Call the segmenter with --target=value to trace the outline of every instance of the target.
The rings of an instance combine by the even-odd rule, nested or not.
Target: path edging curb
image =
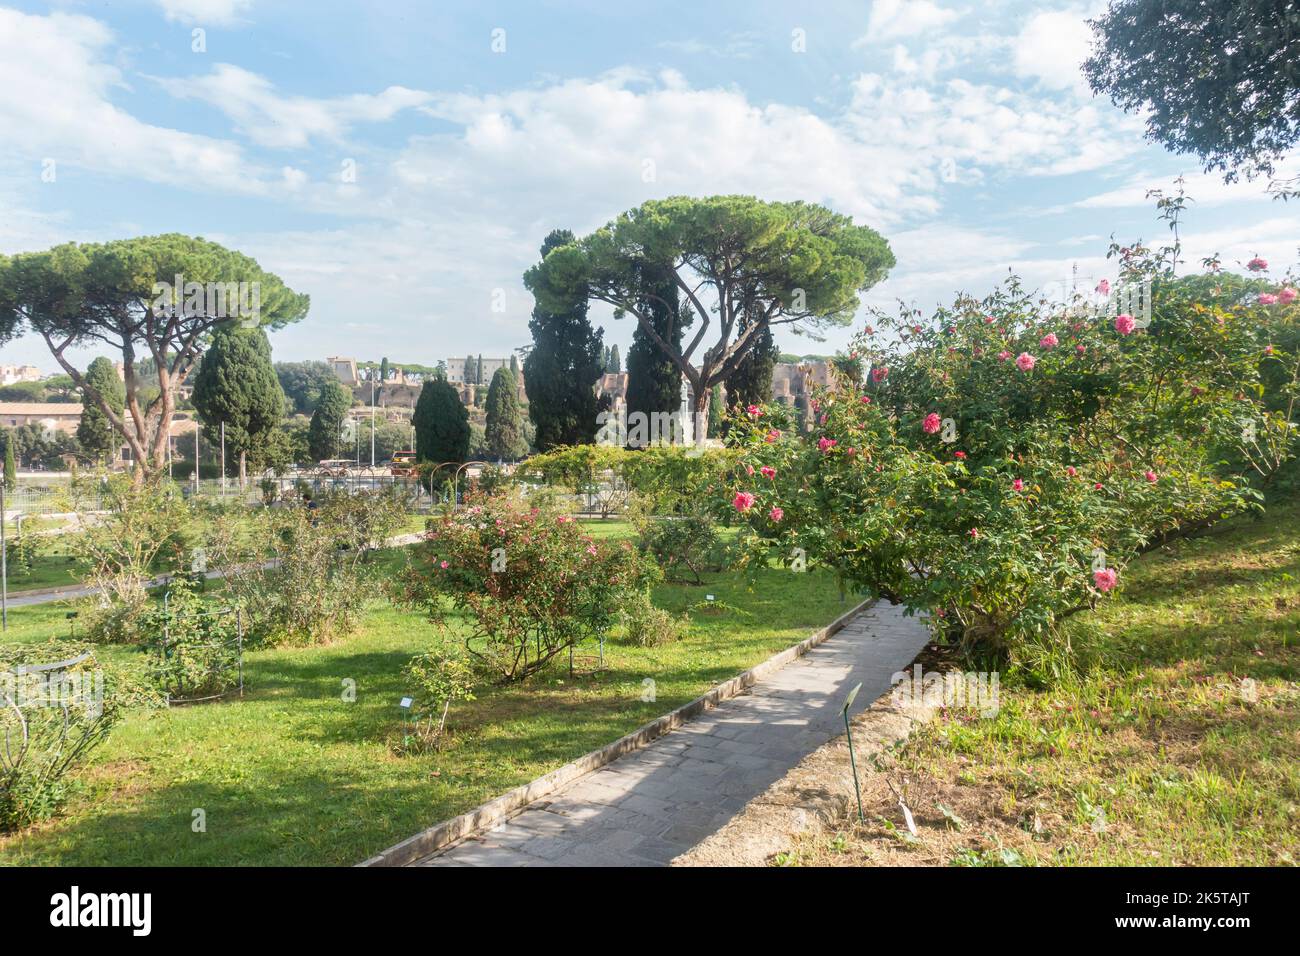
[[[357,864],[361,867],[402,866],[455,844],[474,834],[494,827],[537,800],[631,752],[639,749],[723,701],[736,696],[771,673],[808,652],[841,630],[854,617],[874,604],[875,598],[863,601],[805,639],[711,689],[699,697],[640,727],[626,735],[528,783],[515,788],[465,813],[435,825]]]

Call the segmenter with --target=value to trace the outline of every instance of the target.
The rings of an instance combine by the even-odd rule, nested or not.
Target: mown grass
[[[1300,858],[1300,687],[1300,506],[1272,507],[1263,518],[1239,518],[1202,537],[1181,541],[1147,555],[1126,570],[1122,594],[1069,625],[1073,643],[1087,650],[1084,674],[1044,692],[1003,685],[996,718],[952,711],[915,736],[899,754],[892,779],[909,778],[921,840],[900,836],[902,822],[888,797],[877,802],[868,824],[804,842],[783,863],[864,865],[880,863],[1136,865],[1294,865]],[[940,806],[963,821],[958,828]]]
[[[351,864],[622,735],[807,635],[846,609],[830,576],[771,570],[760,572],[754,586],[737,574],[711,575],[705,588],[664,584],[655,593],[656,604],[677,612],[701,600],[706,591],[752,615],[696,616],[684,640],[664,647],[640,649],[613,640],[605,645],[605,670],[589,671],[596,647],[583,647],[579,663],[589,672],[570,677],[566,661],[519,687],[483,687],[476,700],[453,708],[453,744],[437,755],[400,756],[392,746],[401,736],[401,668],[411,656],[443,638],[416,614],[395,608],[380,598],[369,603],[358,633],[325,647],[259,650],[246,655],[247,694],[243,700],[130,714],[96,755],[61,817],[0,840],[0,859],[13,864],[104,865]],[[14,610],[8,640],[34,640],[67,633],[66,607],[49,605]],[[655,701],[641,701],[646,677],[655,681]],[[206,832],[193,832],[195,810],[206,816]],[[384,558],[388,575],[403,558],[391,551]],[[128,648],[103,648],[106,658],[135,653]],[[355,682],[356,702],[343,699],[348,681]],[[598,531],[626,534],[626,528],[604,525]]]

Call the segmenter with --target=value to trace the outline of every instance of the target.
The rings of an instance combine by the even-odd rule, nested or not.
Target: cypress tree
[[[639,412],[649,416],[656,412],[676,413],[681,405],[681,371],[638,323],[633,333],[633,341],[627,359],[628,382],[626,396],[628,415]],[[670,269],[665,266],[655,270],[646,269],[642,276],[645,306],[651,315],[656,334],[680,350],[684,328],[689,325],[693,317],[689,310],[679,307],[678,290]]]
[[[95,461],[102,464],[112,459],[122,439],[98,406],[83,396],[83,409],[76,434],[84,453]],[[122,416],[125,404],[125,386],[111,360],[101,356],[91,361],[85,376],[86,384],[100,392],[113,412]]]
[[[325,384],[310,422],[308,433],[309,454],[317,461],[339,457],[339,434],[343,420],[351,406],[352,396],[340,383],[334,381]]]
[[[463,462],[467,459],[470,441],[470,430],[467,411],[460,401],[457,390],[447,381],[435,378],[422,386],[412,419],[415,431],[417,460],[426,463]]]
[[[245,480],[249,460],[260,467],[283,451],[283,445],[271,440],[285,414],[286,399],[272,363],[269,341],[261,330],[231,327],[218,330],[204,354],[194,380],[193,403],[203,425],[205,437],[211,442],[219,443],[224,422],[227,454],[238,458],[240,483]]]
[[[501,460],[514,461],[527,456],[528,444],[524,434],[524,414],[517,395],[518,387],[516,379],[508,368],[500,368],[494,374],[486,397],[486,418],[485,443],[490,457]]]
[[[585,296],[574,300],[561,312],[548,312],[539,305],[534,307],[529,325],[534,344],[524,361],[525,388],[529,403],[529,415],[536,428],[535,445],[544,452],[557,445],[590,444],[595,438],[599,405],[593,387],[602,373],[603,330],[593,330],[588,319],[588,303]],[[555,248],[573,242],[573,234],[566,230],[556,230],[548,235],[541,248],[542,258]]]

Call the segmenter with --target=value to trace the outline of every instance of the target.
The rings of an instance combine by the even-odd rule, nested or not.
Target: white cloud
[[[262,76],[229,64],[218,64],[210,74],[189,78],[154,78],[160,85],[175,97],[204,101],[228,115],[243,133],[260,145],[276,148],[299,148],[307,146],[314,139],[339,140],[354,123],[387,121],[400,111],[427,102],[429,94],[394,85],[375,95],[359,94],[329,99],[282,95]]]
[[[1061,175],[1102,168],[1142,147],[1135,121],[1066,100],[1038,97],[1008,88],[954,79],[935,87],[864,73],[855,81],[848,119],[863,139],[870,137],[902,147],[912,162],[938,164],[947,161],[988,170],[1000,169],[1033,175]]]
[[[254,0],[155,0],[162,9],[167,20],[198,26],[212,25],[230,25],[239,21],[242,14],[251,9]]]
[[[1017,76],[1038,80],[1046,86],[1054,89],[1085,88],[1080,66],[1090,53],[1092,33],[1086,22],[1086,14],[1079,9],[1038,13],[1029,19],[1013,43],[1013,64]]]
[[[0,7],[0,130],[5,130],[5,148],[11,159],[30,164],[34,181],[41,173],[38,164],[50,158],[59,168],[80,167],[154,183],[193,185],[245,193],[263,193],[262,170],[248,163],[237,145],[220,140],[143,123],[110,102],[112,93],[124,83],[119,70],[107,62],[106,53],[114,38],[108,28],[89,17],[56,13],[48,17],[33,16]]]
[[[903,37],[909,37],[933,32],[963,15],[960,11],[942,7],[931,0],[873,0],[866,34],[854,41],[853,47],[858,48]]]

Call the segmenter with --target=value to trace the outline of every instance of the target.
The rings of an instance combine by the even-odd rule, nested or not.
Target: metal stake
[[[860,789],[851,732],[850,720],[848,714],[849,710],[862,685],[860,681],[850,692],[842,708],[842,716],[845,724],[858,808],[860,823],[865,823],[865,819],[861,799]]]

